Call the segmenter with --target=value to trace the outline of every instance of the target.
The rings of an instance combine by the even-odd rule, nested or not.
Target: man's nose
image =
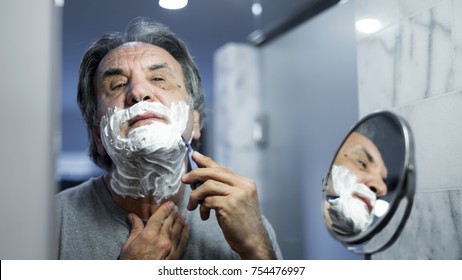
[[[367,177],[364,183],[375,193],[377,197],[381,197],[386,195],[387,193],[387,187],[381,176],[373,175],[371,175]]]
[[[128,88],[127,100],[126,101],[129,106],[131,106],[139,102],[144,101],[161,101],[159,95],[154,87],[146,81],[140,80],[132,80]]]

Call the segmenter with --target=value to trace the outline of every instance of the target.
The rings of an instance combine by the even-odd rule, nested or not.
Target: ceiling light
[[[181,9],[185,7],[188,3],[188,0],[159,0],[159,6],[166,9]]]
[[[381,29],[382,25],[381,22],[375,19],[361,19],[363,20],[358,20],[355,25],[356,29],[361,32],[363,33],[367,33],[368,34],[376,32]]]
[[[260,16],[262,12],[262,5],[259,3],[254,3],[251,8],[252,14],[255,16]]]

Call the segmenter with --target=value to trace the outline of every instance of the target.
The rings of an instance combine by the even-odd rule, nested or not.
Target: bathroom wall
[[[414,205],[409,219],[397,242],[388,249],[371,257],[375,259],[462,259],[462,184],[462,124],[462,0],[375,0],[356,0],[356,19],[373,18],[380,20],[384,26],[378,32],[368,35],[358,33],[357,40],[359,115],[363,116],[378,109],[388,109],[404,117],[410,125],[414,135],[417,178]]]
[[[321,212],[321,181],[339,144],[352,125],[358,120],[356,61],[356,41],[354,27],[354,2],[333,7],[263,46],[257,47],[240,44],[227,44],[215,54],[214,122],[215,159],[236,171],[257,181],[262,210],[275,229],[285,259],[353,259],[362,257],[349,252],[339,243],[331,237],[325,227]],[[255,142],[254,137],[258,138],[262,130],[263,141]]]

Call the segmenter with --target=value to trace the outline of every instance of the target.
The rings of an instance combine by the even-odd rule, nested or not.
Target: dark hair
[[[92,134],[92,129],[94,126],[99,127],[99,120],[97,114],[97,98],[94,86],[94,79],[96,71],[101,60],[112,50],[128,42],[141,42],[151,44],[164,49],[180,64],[183,72],[186,89],[191,99],[194,109],[200,113],[201,129],[205,120],[204,97],[200,75],[196,65],[190,54],[186,44],[164,25],[146,18],[139,17],[133,20],[129,23],[124,33],[108,33],[104,35],[96,41],[92,43],[84,55],[80,65],[77,100],[80,109],[85,122],[86,122],[89,141],[89,153],[90,157],[94,163],[105,170],[109,170],[112,165],[112,161],[107,155],[103,157],[98,153],[96,144]]]

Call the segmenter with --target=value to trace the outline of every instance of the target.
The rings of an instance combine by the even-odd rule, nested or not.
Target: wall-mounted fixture
[[[402,118],[390,112],[383,111],[370,114],[359,121],[350,131],[340,146],[323,181],[323,189],[322,206],[325,223],[331,235],[352,251],[356,253],[364,254],[366,259],[370,258],[371,254],[384,250],[395,242],[404,226],[411,211],[415,189],[415,172],[413,141],[411,130]]]
[[[270,6],[265,6],[263,1],[255,1],[252,7],[252,12],[258,19],[259,24],[253,32],[248,35],[248,40],[256,46],[260,46],[267,43],[303,22],[315,16],[325,10],[339,3],[339,0],[307,0],[303,1],[293,1],[299,3],[298,7],[289,14],[285,13],[277,12],[277,18],[275,19],[271,12]],[[262,13],[263,9],[266,11]]]

